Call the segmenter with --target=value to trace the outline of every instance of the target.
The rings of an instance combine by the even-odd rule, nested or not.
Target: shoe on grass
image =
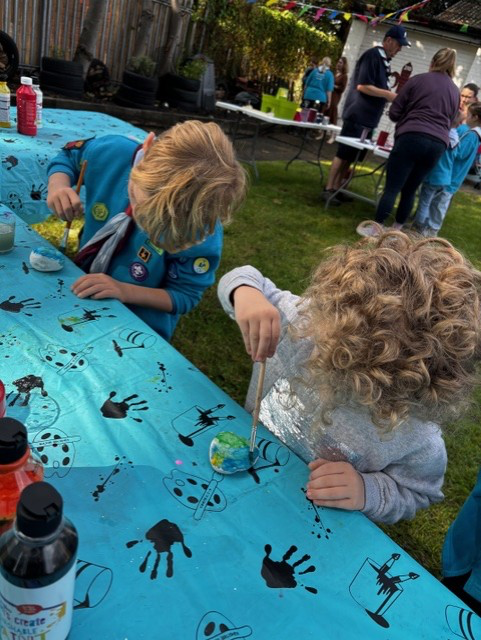
[[[370,221],[363,221],[357,226],[356,231],[360,236],[365,237],[377,237],[383,233],[384,229],[383,225],[376,222]]]
[[[334,189],[324,189],[321,193],[321,200],[327,202],[329,198],[333,197],[331,196],[337,191]],[[335,196],[337,197],[332,198],[329,202],[330,205],[336,206],[340,206],[342,203],[340,199],[337,198],[339,194]]]
[[[354,198],[348,195],[341,192],[336,195],[336,199],[343,203],[350,203],[354,201]]]

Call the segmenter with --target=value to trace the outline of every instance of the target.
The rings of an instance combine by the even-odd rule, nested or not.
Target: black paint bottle
[[[63,500],[59,493],[49,484],[43,481],[31,484],[22,491],[17,507],[17,515],[13,528],[0,536],[0,639],[5,640],[66,640],[71,627],[78,537],[75,527],[63,514]]]

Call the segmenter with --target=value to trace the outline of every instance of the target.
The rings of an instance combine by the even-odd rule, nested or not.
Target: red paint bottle
[[[21,422],[11,418],[0,418],[0,534],[7,530],[12,526],[21,492],[26,486],[43,479],[43,464],[31,453],[27,439],[27,430]]]
[[[32,85],[32,78],[21,76],[21,85],[16,93],[17,111],[17,128],[18,132],[25,135],[37,136],[37,97]]]

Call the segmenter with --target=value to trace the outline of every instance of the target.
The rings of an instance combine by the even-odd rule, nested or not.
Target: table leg
[[[291,163],[300,157],[306,144],[308,134],[311,130],[306,128],[304,131],[301,141],[301,144],[296,154],[286,163],[285,170],[287,171]]]

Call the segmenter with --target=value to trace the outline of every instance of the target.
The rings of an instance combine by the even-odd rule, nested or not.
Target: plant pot
[[[151,78],[137,74],[131,71],[125,70],[122,77],[122,84],[132,88],[141,91],[156,94],[158,82],[157,78]]]
[[[62,59],[44,56],[41,60],[41,70],[51,73],[61,74],[69,76],[78,77],[83,78],[83,69],[82,64]]]

